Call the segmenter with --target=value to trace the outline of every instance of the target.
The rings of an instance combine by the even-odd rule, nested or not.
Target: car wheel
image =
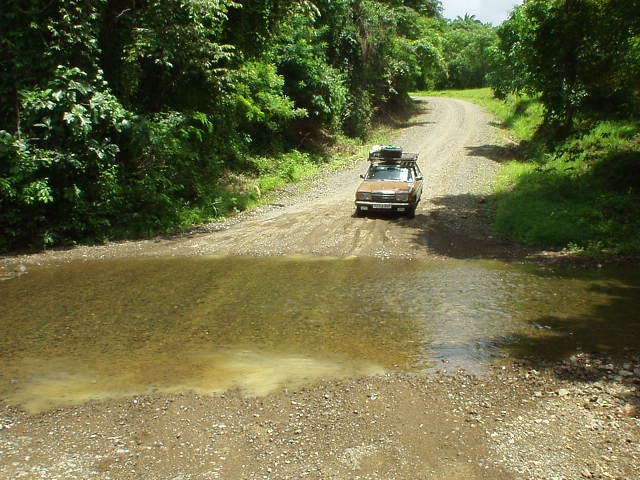
[[[418,206],[411,206],[407,211],[407,218],[411,219],[415,218],[415,214],[416,208]]]

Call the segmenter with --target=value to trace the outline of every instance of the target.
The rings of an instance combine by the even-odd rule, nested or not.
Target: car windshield
[[[411,171],[408,167],[395,165],[372,165],[369,170],[367,177],[368,179],[401,181],[412,181],[412,176]]]

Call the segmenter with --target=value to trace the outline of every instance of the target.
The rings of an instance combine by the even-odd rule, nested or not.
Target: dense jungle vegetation
[[[503,183],[496,202],[496,229],[511,238],[545,245],[630,252],[639,250],[638,229],[640,174],[638,116],[640,109],[640,2],[625,0],[528,0],[497,28],[471,18],[443,19],[439,0],[137,0],[8,0],[0,13],[0,251],[151,235],[211,220],[254,205],[269,190],[312,173],[328,158],[332,145],[366,141],[374,125],[410,107],[410,91],[491,86],[497,102],[513,106],[504,123],[537,110],[541,119],[523,136],[525,161]],[[561,236],[530,233],[532,222],[551,211],[557,222],[547,230],[567,232]],[[534,198],[548,201],[537,212],[526,211]]]
[[[529,0],[516,10],[497,30],[499,38],[489,81],[497,98],[518,93],[508,124],[540,110],[541,121],[519,137],[524,140],[520,153],[526,161],[510,163],[502,172],[502,184],[497,192],[496,230],[501,234],[527,243],[566,249],[595,256],[610,254],[637,255],[640,251],[640,19],[640,0],[561,0],[547,1]]]

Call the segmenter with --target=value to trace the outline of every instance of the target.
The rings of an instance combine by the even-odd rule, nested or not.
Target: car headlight
[[[403,202],[407,202],[409,199],[409,192],[397,192],[395,196],[396,200],[396,201]]]
[[[371,199],[371,193],[369,192],[357,192],[356,197],[357,200],[366,201],[370,201]]]

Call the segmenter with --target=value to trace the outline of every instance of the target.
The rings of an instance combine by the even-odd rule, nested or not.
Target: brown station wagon
[[[366,174],[361,176],[363,180],[356,192],[356,215],[361,216],[369,212],[389,212],[406,214],[409,218],[413,218],[422,193],[423,183],[423,176],[417,163],[418,153],[403,153],[401,148],[393,146],[374,146],[369,155],[370,164]]]

